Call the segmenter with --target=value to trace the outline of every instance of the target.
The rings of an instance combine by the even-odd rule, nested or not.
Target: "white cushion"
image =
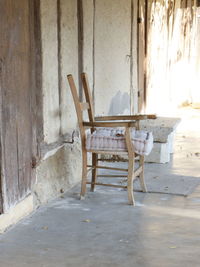
[[[86,149],[89,150],[98,150],[103,151],[101,150],[114,151],[127,151],[125,139],[124,134],[124,129],[116,128],[100,128],[95,131],[95,132],[87,134],[86,145]],[[133,127],[131,130],[131,139],[134,146],[135,152],[140,155],[149,155],[153,147],[153,136],[151,132],[136,130]]]

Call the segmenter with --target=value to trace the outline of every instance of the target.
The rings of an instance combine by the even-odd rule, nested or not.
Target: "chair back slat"
[[[81,136],[82,144],[83,145],[84,145],[85,139],[85,131],[83,125],[83,120],[82,103],[80,103],[79,98],[77,91],[77,89],[72,75],[70,73],[67,77],[70,87],[74,102],[77,115],[79,127]]]
[[[94,122],[94,109],[93,105],[92,96],[90,90],[87,74],[86,73],[82,73],[81,76],[83,87],[85,95],[86,101],[89,105],[88,113],[88,117],[90,122]]]

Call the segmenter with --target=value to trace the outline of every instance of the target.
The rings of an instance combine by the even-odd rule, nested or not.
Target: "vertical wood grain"
[[[3,190],[4,201],[3,205],[5,211],[29,194],[31,189],[32,171],[33,129],[32,104],[32,90],[34,74],[34,64],[32,64],[33,54],[32,55],[33,47],[31,42],[32,34],[30,30],[33,24],[30,20],[33,11],[29,1],[24,0],[18,1],[4,0],[0,2],[1,23],[0,27],[1,43],[1,49],[0,54],[2,59],[1,84],[0,82],[2,106],[1,120],[1,160],[3,172],[2,186]]]

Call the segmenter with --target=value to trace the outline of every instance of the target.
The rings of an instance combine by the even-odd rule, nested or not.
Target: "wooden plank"
[[[2,146],[3,141],[2,138],[2,94],[1,85],[0,88],[0,215],[3,211],[3,188],[4,172],[4,166]],[[0,59],[0,84],[1,84],[3,65],[3,61],[1,57]],[[0,52],[1,54],[1,50]]]
[[[43,106],[42,75],[42,63],[41,40],[41,36],[40,13],[40,0],[29,0],[29,21],[30,43],[30,66],[29,64],[30,72],[30,86],[29,84],[30,92],[30,96],[31,128],[31,132],[32,130],[31,137],[32,141],[31,143],[32,147],[31,163],[31,178],[29,182],[29,188],[32,188],[36,181],[36,174],[35,169],[40,159],[40,144],[43,140]]]
[[[126,144],[128,151],[128,173],[127,182],[128,196],[128,200],[130,205],[135,205],[134,197],[133,192],[133,188],[134,170],[134,148],[132,143],[131,138],[130,128],[127,127],[126,129],[125,136]]]
[[[95,117],[95,121],[104,121],[121,120],[141,120],[152,119],[156,119],[156,115],[154,114],[143,114],[145,115],[139,114],[141,115],[127,115],[111,116],[107,116]]]
[[[146,0],[138,0],[138,89],[139,87],[138,94],[138,108],[140,113],[144,108],[145,106],[145,59],[145,46],[146,40],[145,41],[146,36],[145,31],[146,20],[145,22],[146,16]]]
[[[111,175],[105,174],[104,175],[100,175],[96,176],[99,177],[104,178],[102,177],[107,178],[116,178],[127,177],[127,175]]]
[[[16,111],[17,97],[17,92],[13,93],[14,82],[12,78],[16,75],[14,71],[11,66],[16,66],[15,57],[13,57],[12,44],[6,49],[8,42],[9,36],[5,33],[10,31],[12,18],[10,13],[12,4],[10,0],[8,1],[0,1],[1,19],[0,31],[1,39],[1,51],[0,49],[1,57],[3,62],[2,67],[1,84],[2,110],[2,142],[1,146],[2,150],[2,156],[4,163],[4,169],[3,186],[5,186],[7,191],[6,199],[3,200],[9,205],[14,202],[18,197],[18,164],[17,153],[18,155],[17,146],[17,115]],[[9,72],[12,76],[8,79]],[[8,191],[12,193],[9,197]],[[16,18],[13,18],[14,23]],[[10,155],[11,150],[12,154]],[[6,21],[7,16],[7,23]]]
[[[81,136],[82,150],[85,150],[85,140],[86,138],[85,133],[85,129],[83,127],[83,122],[81,106],[79,100],[79,98],[76,86],[72,75],[70,73],[67,77],[70,87],[71,92],[73,97],[75,107],[78,120],[79,127]]]
[[[91,128],[92,127],[133,127],[135,126],[135,122],[131,121],[126,121],[128,122],[83,122],[83,126]]]
[[[122,188],[127,188],[127,186],[118,185],[114,184],[106,184],[97,182],[97,183],[94,184],[97,185],[109,187]],[[87,182],[87,184],[91,184],[91,182]]]
[[[83,43],[84,37],[84,28],[83,21],[84,23],[83,16],[83,0],[77,0],[77,14],[78,32],[78,68],[79,90],[79,98],[82,102],[83,98],[82,83],[81,78],[81,74],[83,71],[83,49],[84,41]]]
[[[92,164],[94,168],[92,170],[92,175],[91,182],[92,180],[91,188],[91,192],[94,192],[95,186],[97,179],[97,167],[96,169],[98,162],[98,154],[94,153],[92,153]]]
[[[115,168],[106,166],[96,166],[96,168],[103,169],[113,170],[122,171],[128,171],[128,169],[119,168]],[[92,167],[92,165],[87,165],[87,167]]]
[[[18,1],[4,0],[0,2],[0,14],[1,18],[0,33],[1,37],[0,44],[1,48],[0,55],[3,63],[2,65],[1,84],[2,112],[1,143],[4,173],[3,181],[4,195],[4,207],[6,211],[9,207],[15,204],[29,194],[31,189],[32,167],[32,137],[33,139],[32,126],[33,121],[32,112],[32,84],[34,76],[34,65],[32,65],[32,53],[33,47],[31,46],[32,30],[33,25],[30,21],[32,9],[29,1],[24,0]]]
[[[106,154],[111,155],[127,155],[128,154],[127,151],[112,151],[112,150],[110,151],[106,151],[102,150],[103,151],[99,150],[87,150],[87,152],[90,152],[98,154],[103,154],[108,155]]]
[[[33,63],[35,67],[34,80],[35,78],[34,95],[35,103],[33,103],[33,110],[34,108],[33,114],[35,114],[34,118],[35,118],[36,127],[37,145],[37,150],[35,154],[35,156],[39,158],[40,156],[40,145],[43,140],[43,124],[44,126],[43,119],[43,101],[42,80],[42,54],[41,27],[40,6],[40,0],[33,0],[35,1],[30,0],[33,6],[33,12],[34,20],[32,24],[33,26],[34,24],[34,35],[32,39],[34,39],[34,61]],[[33,96],[32,99],[33,101]]]
[[[136,5],[137,3],[137,1],[131,0],[131,20],[130,37],[130,97],[131,95],[130,105],[131,113],[136,113],[136,107],[134,107],[134,100],[133,102],[135,96],[134,95],[134,88],[133,81],[134,75],[133,77],[134,69],[134,57],[133,53],[134,41],[134,26],[135,28],[134,21],[134,1]]]
[[[83,126],[83,119],[82,117],[83,113],[81,109],[81,105],[79,99],[77,89],[72,75],[70,73],[67,77],[70,87],[70,88],[73,98],[78,119],[79,126],[81,137],[82,155],[82,177],[81,192],[81,196],[80,194],[81,199],[85,197],[84,196],[86,192],[86,188],[87,172],[87,153],[85,145],[86,136],[85,134],[85,130]]]
[[[57,37],[58,61],[58,89],[59,107],[59,118],[61,122],[62,116],[62,62],[61,64],[62,58],[62,40],[61,33],[62,29],[62,24],[61,19],[62,13],[61,0],[57,0]],[[62,127],[60,122],[59,131],[59,135],[62,135]]]
[[[86,74],[87,73],[82,73],[81,75],[84,91],[86,100],[89,104],[88,116],[90,121],[93,122],[94,120],[94,110],[93,101],[89,85],[88,78]]]

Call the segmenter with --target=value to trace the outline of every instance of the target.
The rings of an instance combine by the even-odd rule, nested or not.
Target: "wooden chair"
[[[81,195],[81,199],[84,198],[86,191],[86,184],[91,184],[91,191],[94,191],[95,185],[119,187],[120,188],[126,188],[128,192],[128,203],[135,206],[133,191],[133,180],[137,177],[139,177],[140,184],[143,192],[147,192],[147,190],[144,179],[144,154],[139,155],[135,150],[135,142],[147,142],[146,139],[141,141],[136,138],[136,141],[133,141],[132,134],[132,127],[139,128],[139,121],[146,119],[153,119],[157,117],[154,115],[140,115],[120,116],[116,116],[94,117],[94,114],[92,98],[89,88],[87,74],[83,73],[81,75],[86,102],[80,102],[72,74],[67,76],[74,102],[77,115],[80,132],[82,148],[82,174]],[[127,171],[127,185],[102,183],[97,181],[97,169],[103,169],[119,171]],[[99,165],[98,155],[102,154],[117,155],[128,155],[128,169],[108,167]],[[115,141],[119,139],[123,148],[118,149],[107,148],[109,149],[102,148],[102,141],[104,137],[98,136],[98,131],[107,131],[112,130],[112,132],[119,129],[119,127],[122,127],[120,136],[116,135],[113,140]],[[88,141],[99,137],[101,140],[101,146],[88,147]],[[92,165],[88,165],[87,160],[88,159],[87,155],[88,151],[92,153]],[[87,109],[89,121],[83,121],[83,111]],[[139,167],[135,170],[135,160],[138,155],[139,157]],[[87,176],[89,171],[92,171],[91,183],[87,181]],[[91,133],[87,136],[86,132],[89,128]],[[144,133],[148,136],[149,136],[149,133]]]

